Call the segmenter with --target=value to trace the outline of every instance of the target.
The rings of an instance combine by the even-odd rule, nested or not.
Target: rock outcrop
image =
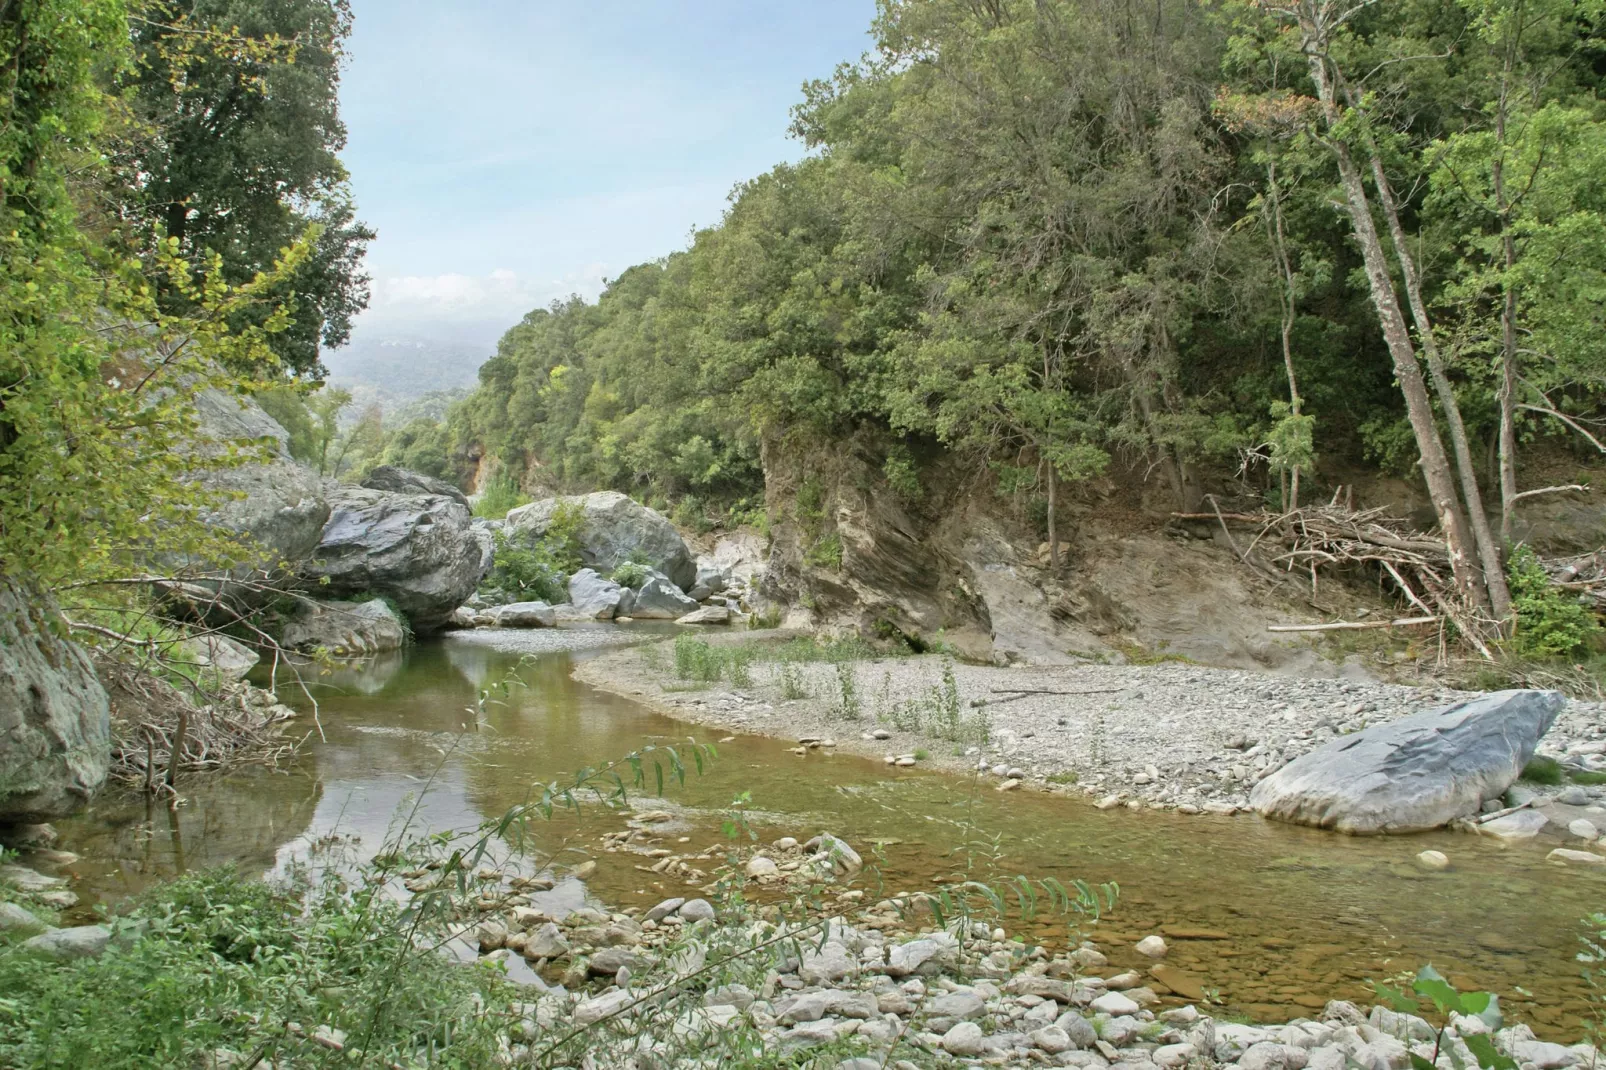
[[[1356,834],[1403,833],[1432,829],[1477,812],[1483,801],[1499,797],[1514,782],[1565,703],[1560,693],[1541,691],[1503,691],[1371,728],[1337,739],[1302,756],[1259,782],[1250,794],[1250,806],[1266,817]]]
[[[384,600],[376,598],[363,602],[331,601],[309,601],[302,603],[295,614],[282,629],[280,641],[283,646],[306,653],[322,651],[337,657],[365,657],[400,649],[406,641],[406,626]]]
[[[414,631],[421,634],[439,631],[474,591],[484,574],[482,549],[466,507],[449,495],[414,495],[330,484],[327,492],[332,511],[316,549],[300,569],[302,577],[319,585],[319,591],[337,598],[366,594],[388,598],[407,618]]]
[[[216,390],[204,390],[195,398],[204,450],[220,452],[243,440],[272,440],[270,461],[205,471],[201,481],[208,490],[218,492],[221,499],[206,520],[251,542],[257,552],[249,565],[274,572],[282,562],[299,562],[312,553],[319,543],[330,513],[321,478],[289,457],[289,433],[249,398],[238,398]]]
[[[56,632],[57,610],[47,597],[7,578],[0,578],[0,822],[37,822],[70,814],[83,806],[106,779],[110,757],[109,700],[86,653]]]
[[[509,536],[532,541],[546,535],[559,508],[577,509],[580,513],[579,550],[583,564],[600,572],[609,572],[630,560],[639,560],[662,573],[683,590],[695,586],[698,565],[677,530],[665,517],[618,492],[600,492],[587,495],[547,499],[514,509],[507,516],[504,531]]]
[[[452,498],[467,508],[471,507],[468,498],[459,488],[445,481],[420,473],[394,466],[385,465],[375,468],[360,485],[365,488],[407,495],[438,495]]]

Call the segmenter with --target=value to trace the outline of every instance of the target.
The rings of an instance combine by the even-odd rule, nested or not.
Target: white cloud
[[[370,305],[357,324],[362,334],[387,334],[425,329],[498,330],[512,325],[532,310],[576,293],[593,300],[602,292],[606,265],[590,264],[559,279],[542,279],[499,268],[486,275],[451,273],[428,276],[381,276],[373,279]]]

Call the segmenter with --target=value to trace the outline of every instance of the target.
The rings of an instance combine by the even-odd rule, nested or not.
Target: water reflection
[[[1019,793],[815,751],[799,759],[780,741],[742,736],[723,746],[711,772],[665,794],[677,817],[668,837],[692,851],[721,841],[720,820],[738,793],[751,792],[755,822],[764,838],[834,831],[878,861],[878,878],[889,889],[914,888],[946,874],[1016,874],[1121,883],[1122,905],[1095,933],[1117,966],[1147,967],[1129,945],[1150,931],[1173,929],[1169,963],[1203,979],[1229,1007],[1257,1017],[1290,1016],[1333,997],[1366,998],[1365,981],[1432,962],[1460,984],[1498,989],[1509,1009],[1562,1033],[1576,1033],[1585,993],[1574,957],[1578,919],[1601,901],[1606,875],[1548,866],[1539,847],[1506,847],[1446,833],[1398,839],[1357,839],[1250,820],[1094,810],[1079,800]],[[522,656],[496,649],[481,636],[418,646],[403,659],[323,676],[313,684],[326,742],[313,741],[290,772],[250,770],[188,788],[176,814],[138,801],[101,800],[90,814],[61,826],[67,846],[93,860],[80,867],[81,889],[113,899],[186,869],[232,862],[253,873],[285,868],[331,834],[355,837],[359,852],[369,855],[404,825],[418,830],[473,827],[528,799],[533,787],[648,744],[669,745],[711,735],[575,683],[569,674],[578,652]],[[604,854],[586,887],[567,879],[552,893],[551,906],[578,904],[586,894],[614,903],[647,902],[688,890],[683,883],[649,872],[638,854]],[[562,861],[574,862],[621,818],[592,805],[534,830],[539,848]],[[1411,863],[1428,846],[1450,855],[1452,870],[1428,874]],[[1041,934],[1064,938],[1045,922]]]

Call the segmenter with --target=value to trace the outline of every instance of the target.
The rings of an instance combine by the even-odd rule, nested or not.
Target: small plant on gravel
[[[862,718],[862,706],[858,692],[854,669],[850,664],[843,662],[837,664],[838,693],[828,714],[829,719],[848,721],[856,721]]]
[[[801,672],[795,663],[789,662],[784,662],[780,664],[779,679],[784,697],[789,700],[795,700],[809,697],[809,693],[802,676]]]
[[[754,654],[751,648],[744,646],[734,646],[721,651],[725,671],[730,683],[736,687],[751,687],[753,682],[751,670]]]
[[[707,641],[688,635],[677,636],[674,646],[676,676],[683,680],[711,683],[719,680],[722,673],[722,661],[718,652]]]
[[[1563,783],[1563,771],[1559,762],[1550,758],[1541,756],[1531,759],[1523,768],[1520,775],[1521,779],[1533,783],[1555,786]]]
[[[917,748],[913,751],[913,755],[917,761],[924,761],[929,759],[930,753],[926,748]]]

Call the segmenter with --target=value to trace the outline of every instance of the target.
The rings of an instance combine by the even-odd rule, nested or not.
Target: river
[[[1239,817],[1188,816],[1156,811],[1098,811],[1080,797],[993,791],[992,785],[815,750],[799,759],[783,741],[740,735],[721,744],[709,770],[647,804],[672,809],[678,850],[694,850],[723,841],[722,825],[739,795],[763,839],[833,831],[873,861],[869,891],[910,889],[962,871],[985,878],[1014,874],[1120,883],[1120,905],[1089,932],[1117,966],[1146,967],[1130,945],[1148,933],[1171,927],[1169,963],[1200,977],[1227,1010],[1255,1020],[1287,1020],[1334,998],[1369,999],[1368,982],[1432,963],[1460,986],[1497,990],[1507,1011],[1555,1039],[1580,1037],[1589,994],[1576,959],[1580,917],[1606,904],[1606,874],[1549,865],[1538,846],[1505,847],[1462,833],[1359,839]],[[182,871],[231,863],[252,874],[281,872],[331,849],[371,854],[407,819],[416,828],[470,828],[526,799],[532,783],[558,779],[647,745],[715,737],[574,681],[569,671],[585,650],[524,654],[519,633],[478,633],[419,644],[403,655],[313,681],[318,713],[288,686],[280,694],[303,711],[298,730],[313,733],[294,765],[281,770],[248,769],[184,786],[178,809],[107,795],[84,815],[58,824],[65,847],[84,857],[73,869],[86,903],[113,902]],[[647,905],[687,889],[670,878],[642,871],[640,855],[597,853],[598,869],[585,883],[565,878],[542,901],[549,908],[600,902]],[[541,849],[555,853],[560,871],[590,856],[602,833],[622,828],[619,815],[592,805],[536,829]],[[1424,872],[1412,859],[1431,847],[1453,860],[1446,872]],[[1039,919],[1025,926],[1047,941],[1066,938],[1056,923]],[[522,683],[504,692],[494,685],[513,677]]]

